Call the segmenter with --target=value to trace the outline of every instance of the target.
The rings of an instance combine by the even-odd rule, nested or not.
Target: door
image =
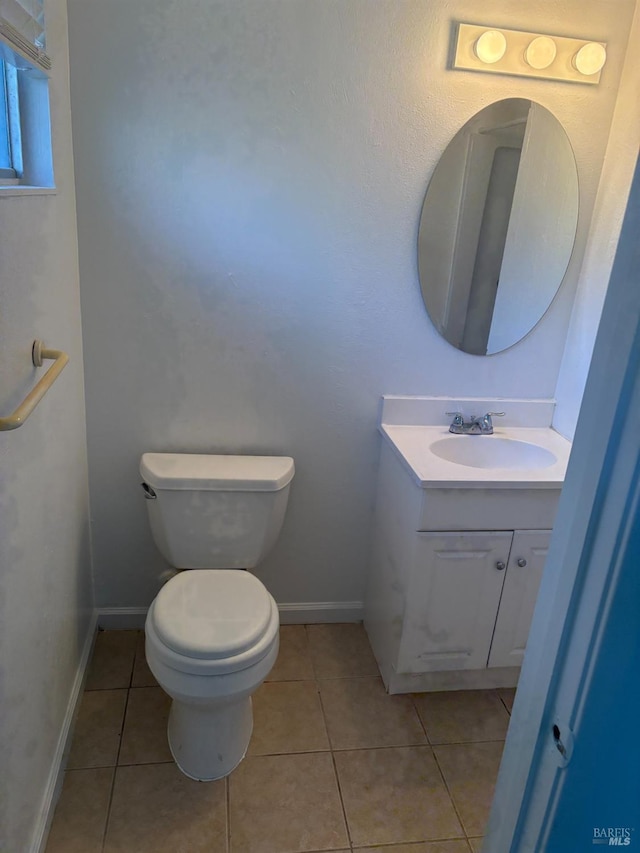
[[[503,587],[488,663],[489,667],[521,666],[550,541],[551,531],[515,531],[512,546]]]
[[[404,625],[398,660],[397,671],[403,673],[486,668],[488,656],[513,536],[512,532],[465,532],[461,533],[419,533],[414,563],[406,595]]]
[[[640,692],[638,688],[638,567],[640,546],[636,523],[640,513],[640,455],[638,447],[638,424],[640,420],[640,290],[637,285],[640,265],[640,164],[635,176],[603,310],[567,474],[559,506],[547,566],[540,589],[531,635],[512,715],[485,840],[487,851],[587,850],[604,841],[609,827],[632,830],[631,840],[622,831],[607,846],[635,845],[638,828],[637,723],[640,713]],[[573,750],[563,755],[560,747],[573,741]],[[596,838],[595,828],[606,830]]]

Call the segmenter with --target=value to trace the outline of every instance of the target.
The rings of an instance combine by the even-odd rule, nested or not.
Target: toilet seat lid
[[[267,630],[271,619],[271,597],[262,583],[249,572],[240,570],[186,570],[175,576],[160,590],[154,605],[153,624],[161,640],[170,648],[182,655],[193,658],[221,659],[241,654],[259,642]]]

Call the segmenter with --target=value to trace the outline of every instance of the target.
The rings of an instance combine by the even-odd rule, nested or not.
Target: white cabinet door
[[[414,564],[406,592],[402,637],[397,664],[397,672],[410,673],[445,670],[477,669],[486,667],[512,540],[512,532],[465,532],[461,533],[418,533]]]
[[[541,578],[548,550],[551,531],[515,531],[492,643],[488,666],[493,667],[520,666],[522,662]]]

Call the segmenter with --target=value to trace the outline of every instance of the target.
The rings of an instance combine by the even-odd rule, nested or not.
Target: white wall
[[[30,360],[32,339],[41,337],[49,346],[69,351],[70,363],[28,421],[16,431],[0,433],[0,849],[9,853],[26,853],[39,829],[40,811],[81,654],[90,624],[92,601],[89,549],[87,472],[74,189],[73,182],[65,0],[47,1],[49,51],[55,63],[50,86],[55,169],[58,188],[56,196],[0,196],[0,414],[9,415],[37,377]]]
[[[478,20],[475,0],[329,0],[322,2],[243,0],[111,0],[69,0],[73,118],[87,387],[88,425],[97,599],[101,605],[145,605],[156,594],[162,563],[151,542],[136,468],[144,450],[290,453],[297,467],[283,537],[259,573],[279,601],[347,601],[361,598],[377,461],[376,412],[381,393],[546,397],[554,393],[578,269],[605,151],[633,2],[535,0],[524,9],[519,0],[484,2],[481,17],[489,23],[606,40],[610,57],[599,88],[453,71],[446,69],[453,20]],[[511,350],[487,359],[458,353],[436,334],[422,305],[417,277],[416,240],[423,195],[437,159],[457,130],[482,106],[505,97],[530,97],[552,111],[563,124],[575,149],[581,186],[578,250],[560,294],[537,329]]]
[[[586,250],[580,275],[556,391],[557,406],[553,426],[566,437],[572,439],[575,431],[601,313],[608,285],[640,142],[640,99],[638,95],[638,81],[640,77],[640,54],[637,49],[630,49],[627,54],[620,86]],[[640,44],[640,5],[637,5],[628,40],[630,46]]]

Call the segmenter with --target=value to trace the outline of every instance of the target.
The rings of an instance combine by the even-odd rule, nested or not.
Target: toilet
[[[277,539],[285,516],[290,483],[294,474],[294,461],[291,457],[144,453],[140,466],[152,534],[156,545],[170,565],[180,571],[163,586],[148,610],[145,626],[147,663],[159,684],[172,699],[168,728],[168,742],[175,761],[185,775],[203,781],[223,778],[237,766],[246,753],[253,727],[251,696],[270,672],[278,654],[279,617],[276,603],[261,581],[249,572],[266,556]]]

